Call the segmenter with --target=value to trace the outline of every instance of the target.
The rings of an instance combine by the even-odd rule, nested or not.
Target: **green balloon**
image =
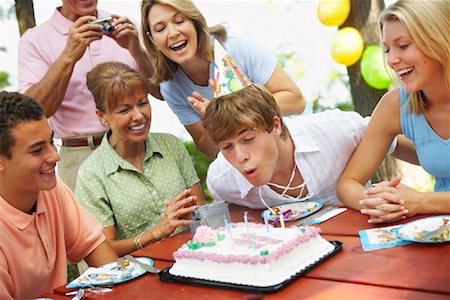
[[[364,80],[370,87],[377,89],[386,89],[392,84],[393,72],[386,69],[388,67],[384,65],[383,51],[380,45],[368,45],[364,51],[361,60],[361,73]],[[391,73],[391,75],[388,74]]]

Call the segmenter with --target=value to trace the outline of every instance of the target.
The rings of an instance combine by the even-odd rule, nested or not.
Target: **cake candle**
[[[229,234],[229,224],[228,220],[227,220],[225,215],[223,215],[224,219],[224,223],[225,229]]]
[[[247,216],[248,212],[246,210],[244,213],[244,221],[246,229],[246,232],[249,233],[248,217]]]
[[[253,250],[256,251],[256,245],[255,236],[254,232],[251,232],[251,236],[252,246]]]
[[[280,222],[281,228],[285,228],[284,218],[282,212],[280,215]]]
[[[232,225],[231,227],[229,224],[228,229],[227,231],[230,239],[231,247],[234,248],[235,242],[232,232]]]
[[[269,233],[269,223],[267,213],[264,213],[264,221],[266,229],[266,232]]]

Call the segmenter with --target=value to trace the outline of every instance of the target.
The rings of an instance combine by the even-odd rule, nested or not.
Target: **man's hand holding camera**
[[[83,55],[90,43],[94,41],[100,40],[105,34],[113,39],[122,47],[129,50],[133,56],[137,55],[141,50],[138,34],[137,27],[127,18],[112,14],[111,17],[99,19],[97,19],[93,16],[82,16],[76,20],[69,30],[69,34],[65,49],[64,48],[65,57],[70,58],[75,62],[79,60]]]
[[[139,39],[138,32],[136,25],[127,18],[112,14],[113,20],[111,24],[116,29],[109,36],[115,40],[122,47],[129,50],[129,51],[134,57],[140,50],[141,52],[141,47]]]
[[[93,16],[84,16],[79,18],[78,18],[70,28],[68,38],[64,52],[64,57],[71,59],[74,63],[78,61],[84,54],[86,49],[90,43],[96,40],[100,40],[103,36],[102,29],[102,25],[93,23],[89,23],[97,19]]]

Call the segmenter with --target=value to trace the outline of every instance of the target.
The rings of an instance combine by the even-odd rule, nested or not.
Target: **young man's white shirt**
[[[295,149],[294,154],[296,163],[306,184],[310,196],[309,200],[320,200],[326,205],[342,204],[336,196],[336,184],[353,153],[362,139],[370,118],[364,118],[355,112],[344,112],[337,109],[291,119],[284,120],[294,144]],[[220,151],[217,158],[209,167],[207,178],[207,188],[216,200],[242,205],[256,209],[266,208],[260,198],[260,194],[269,207],[291,202],[297,200],[284,197],[271,189],[268,185],[254,186],[236,169],[228,162]],[[396,145],[396,140],[394,140],[389,153],[394,152]]]

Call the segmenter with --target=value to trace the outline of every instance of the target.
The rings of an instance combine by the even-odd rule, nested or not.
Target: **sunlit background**
[[[346,67],[336,63],[331,56],[331,43],[337,31],[337,27],[328,27],[320,23],[317,17],[317,1],[213,1],[194,1],[205,16],[209,26],[224,22],[237,26],[254,33],[264,41],[285,64],[284,68],[298,84],[308,102],[319,99],[322,106],[334,107],[338,102],[351,102],[348,90],[341,80],[332,80],[337,75],[346,73]],[[6,87],[7,90],[17,90],[17,45],[20,37],[17,23],[14,14],[8,19],[1,19],[1,35],[0,46],[6,47],[6,52],[0,52],[1,62],[0,69],[9,73],[10,86]],[[181,138],[188,140],[190,136],[164,102],[152,98],[153,119],[151,131],[172,133]],[[140,0],[134,0],[126,1],[122,0],[108,1],[99,0],[98,7],[110,12],[128,16],[137,23],[140,24]],[[56,7],[61,5],[61,1],[49,0],[34,0],[35,20],[38,25],[50,18]],[[1,0],[3,10],[13,5],[15,1],[7,0]]]
[[[224,22],[238,26],[257,35],[272,49],[282,63],[283,67],[297,83],[309,105],[305,113],[310,113],[313,101],[320,104],[323,108],[334,108],[340,103],[351,103],[346,66],[336,63],[331,57],[331,45],[338,29],[336,26],[324,26],[317,17],[317,8],[319,1],[293,1],[259,0],[233,1],[199,0],[194,1],[205,17],[209,26]],[[9,75],[9,86],[3,89],[13,91],[17,90],[17,46],[20,38],[17,21],[13,12],[9,17],[2,16],[0,26],[0,46],[6,51],[0,51],[0,71],[6,71]],[[165,102],[152,98],[151,103],[153,113],[151,131],[171,133],[186,141],[192,141],[191,137],[168,107]],[[140,25],[140,0],[98,0],[98,8],[120,15],[126,15]],[[403,163],[404,182],[421,190],[428,190],[432,185],[430,177],[422,168],[413,166]],[[61,5],[61,0],[33,0],[36,22],[37,26],[50,18],[56,7]],[[0,5],[4,13],[15,3],[11,0],[1,0]],[[385,0],[387,6],[396,0]]]

